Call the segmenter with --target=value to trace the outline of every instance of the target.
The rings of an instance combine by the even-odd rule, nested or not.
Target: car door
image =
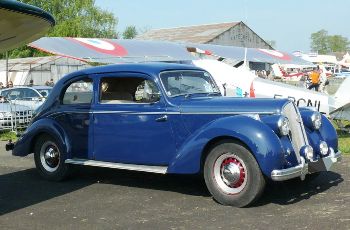
[[[91,106],[93,102],[93,80],[88,77],[83,77],[70,82],[61,94],[59,104],[53,114],[54,119],[58,122],[65,132],[67,136],[67,144],[70,148],[69,154],[68,158],[77,158],[88,159],[92,154],[92,127],[90,124],[92,119],[91,110]]]
[[[173,134],[170,123],[167,116],[166,103],[162,97],[158,98],[160,93],[159,89],[149,76],[143,74],[124,73],[120,74],[97,75],[94,77],[99,79],[97,99],[93,109],[94,123],[94,159],[101,161],[105,161],[134,164],[149,165],[168,165],[169,161],[173,158],[176,152]]]

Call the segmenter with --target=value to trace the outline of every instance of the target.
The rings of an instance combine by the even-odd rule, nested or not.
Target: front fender
[[[27,129],[18,140],[15,145],[12,154],[16,156],[25,156],[33,152],[33,147],[35,144],[34,142],[37,137],[42,134],[49,134],[58,141],[59,141],[63,149],[66,153],[70,153],[71,146],[66,134],[62,127],[54,119],[45,118],[36,121],[27,128]]]
[[[224,137],[237,139],[246,144],[256,159],[262,171],[266,176],[270,177],[272,169],[280,169],[284,163],[284,151],[281,143],[277,135],[268,126],[261,122],[250,117],[238,115],[237,116],[227,117],[217,119],[198,130],[189,137],[180,148],[177,155],[171,161],[168,168],[168,173],[197,173],[200,171],[201,163],[201,157],[207,144],[212,140],[217,138]]]

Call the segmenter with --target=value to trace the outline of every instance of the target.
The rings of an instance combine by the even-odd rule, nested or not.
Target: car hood
[[[263,114],[275,114],[281,113],[283,106],[289,101],[286,99],[258,99],[244,98],[222,97],[197,97],[195,98],[184,98],[180,101],[179,106],[180,113],[185,114],[238,114],[242,113]]]

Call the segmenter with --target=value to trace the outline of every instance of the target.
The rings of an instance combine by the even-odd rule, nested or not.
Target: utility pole
[[[6,81],[4,85],[5,86],[9,85],[8,84],[9,79],[7,78],[9,78],[8,74],[9,76],[8,71],[8,51],[6,51]]]

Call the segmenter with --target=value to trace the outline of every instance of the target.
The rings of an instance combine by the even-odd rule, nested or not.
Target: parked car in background
[[[52,87],[46,86],[34,86],[30,87],[24,86],[17,86],[19,87],[7,88],[3,89],[0,91],[0,95],[7,98],[9,100],[13,103],[15,104],[27,106],[34,110],[38,108],[39,106],[43,104],[46,98],[50,93],[52,89]]]
[[[6,101],[6,97],[0,96],[0,131],[7,130],[13,130],[26,128],[29,123],[31,120],[33,112],[29,107],[21,105],[13,104],[7,100]]]
[[[305,109],[299,110],[293,101],[285,99],[267,99],[231,98],[222,96],[218,87],[209,73],[202,69],[193,66],[164,63],[128,64],[97,67],[72,73],[58,81],[44,104],[39,108],[31,124],[14,145],[10,143],[6,146],[16,156],[25,156],[33,152],[36,166],[41,175],[50,180],[62,180],[68,175],[71,164],[76,164],[133,170],[165,174],[201,174],[204,178],[209,191],[217,201],[223,204],[241,207],[248,205],[257,200],[264,190],[266,180],[282,181],[298,177],[304,179],[307,174],[329,170],[333,163],[341,159],[336,131],[328,119],[318,112]]]

